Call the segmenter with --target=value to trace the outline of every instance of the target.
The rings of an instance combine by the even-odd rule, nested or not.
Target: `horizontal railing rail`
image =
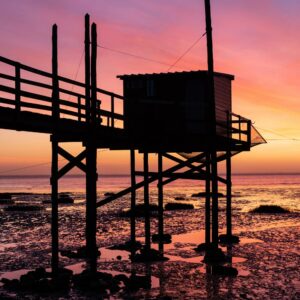
[[[30,111],[41,114],[51,115],[53,101],[58,105],[58,118],[69,118],[81,122],[87,121],[86,111],[86,106],[85,83],[61,76],[57,76],[58,82],[58,86],[57,90],[59,95],[54,101],[52,95],[53,89],[52,80],[54,77],[51,73],[34,68],[9,59],[4,57],[0,56],[0,70],[9,68],[13,68],[12,72],[0,72],[0,80],[2,79],[0,86],[0,106],[12,108],[18,111]],[[103,89],[97,88],[97,93],[96,108],[95,112],[97,117],[96,124],[109,127],[115,128],[117,123],[119,128],[124,128],[124,118],[123,114],[124,100],[123,96]],[[121,100],[118,108],[115,101],[116,99]],[[103,104],[111,109],[102,109]],[[65,85],[70,85],[70,88],[66,88]],[[116,108],[119,109],[120,113],[116,112]],[[107,122],[102,122],[104,118]],[[39,79],[33,78],[39,76]],[[13,71],[14,75],[11,74]],[[22,74],[24,72],[27,74]]]

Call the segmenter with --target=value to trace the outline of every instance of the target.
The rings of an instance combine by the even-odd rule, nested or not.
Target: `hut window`
[[[129,87],[133,89],[139,89],[143,88],[143,81],[140,79],[130,79],[130,81],[128,83],[128,87]]]
[[[146,81],[147,87],[147,95],[148,97],[152,97],[155,96],[154,81],[153,79],[147,79],[147,83]]]

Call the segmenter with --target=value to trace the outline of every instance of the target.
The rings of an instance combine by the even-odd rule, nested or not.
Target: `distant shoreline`
[[[300,175],[300,171],[295,173],[233,173],[232,176],[286,176],[284,175],[289,176],[296,175],[296,176]],[[48,178],[52,175],[50,174],[39,174],[33,175],[23,174],[20,174],[16,175],[0,175],[0,179],[11,178],[25,178],[23,177],[30,178]],[[111,178],[120,177],[128,177],[131,175],[129,174],[100,174],[98,175],[104,177],[108,178],[111,177]],[[76,174],[72,175],[65,175],[65,177],[74,178],[78,178],[85,177],[85,175],[83,174]],[[221,177],[226,175],[224,173],[220,173]]]

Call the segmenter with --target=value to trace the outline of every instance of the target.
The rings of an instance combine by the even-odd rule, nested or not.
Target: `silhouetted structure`
[[[163,240],[163,186],[177,179],[194,179],[206,181],[206,193],[205,207],[206,219],[206,247],[218,254],[218,182],[224,183],[227,188],[227,240],[232,239],[231,216],[231,157],[242,151],[249,151],[251,147],[264,141],[248,119],[232,113],[231,84],[234,76],[214,72],[213,65],[209,1],[205,1],[207,16],[208,71],[199,71],[175,73],[125,75],[119,76],[124,82],[124,97],[97,87],[97,39],[96,24],[90,25],[89,15],[85,16],[85,84],[60,76],[58,70],[57,25],[53,26],[52,44],[53,42],[52,73],[45,72],[2,57],[0,59],[7,73],[1,73],[0,77],[6,84],[0,85],[0,128],[51,134],[52,152],[51,184],[52,188],[52,270],[57,271],[59,265],[58,252],[59,248],[58,201],[59,179],[76,166],[86,174],[86,247],[92,271],[96,270],[97,253],[96,232],[97,208],[131,192],[131,243],[135,244],[135,220],[136,190],[143,187],[145,206],[145,253],[151,249],[151,240],[149,206],[149,184],[158,180],[159,204],[159,235]],[[97,152],[98,148],[122,149],[130,150],[131,170],[131,186],[97,203]],[[61,146],[68,142],[77,142],[83,145],[83,151],[76,156],[71,155]],[[149,172],[148,157],[149,153],[158,153],[158,172]],[[143,171],[137,171],[135,165],[135,149],[144,154]],[[217,163],[226,159],[227,170],[226,179],[218,176]],[[124,115],[115,112],[115,98],[124,102]],[[110,110],[103,110],[99,98],[110,97]],[[163,169],[163,157],[172,160],[176,165],[167,169]],[[59,170],[58,161],[59,154],[69,162]],[[135,178],[138,174],[144,176],[144,181],[137,183]],[[178,152],[181,158],[172,154]],[[159,249],[163,251],[163,242]],[[183,168],[189,169],[180,173]]]
[[[124,81],[124,129],[130,133],[130,139],[138,149],[146,148],[151,152],[191,152],[208,150],[211,146],[211,142],[215,140],[215,137],[211,135],[211,117],[209,113],[213,104],[208,99],[208,71],[192,71],[190,72],[162,73],[158,74],[142,74],[117,76]],[[217,73],[214,74],[216,102],[216,118],[217,142],[219,151],[228,149],[228,122],[231,117],[231,82],[234,78],[232,75]],[[231,143],[231,147],[235,150],[249,150],[250,144],[250,140],[247,131],[241,139],[236,135],[232,136]],[[244,129],[248,129],[252,126],[240,121],[248,127]]]

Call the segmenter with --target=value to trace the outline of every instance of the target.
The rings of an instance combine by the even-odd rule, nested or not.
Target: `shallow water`
[[[165,232],[172,234],[172,244],[164,245],[165,255],[170,261],[156,263],[147,268],[144,264],[131,264],[127,252],[123,251],[108,250],[107,247],[128,240],[130,231],[128,218],[120,218],[118,213],[130,206],[129,195],[99,209],[97,239],[102,254],[99,263],[99,269],[111,272],[131,274],[133,268],[137,274],[148,274],[153,286],[149,291],[140,290],[130,297],[155,297],[168,295],[176,299],[213,299],[217,296],[226,299],[243,298],[244,293],[250,299],[283,299],[285,294],[289,300],[296,295],[299,275],[299,234],[300,190],[300,175],[269,175],[233,176],[233,231],[241,237],[241,243],[231,249],[223,248],[225,253],[229,251],[232,256],[232,266],[239,270],[238,278],[224,279],[211,276],[200,255],[192,249],[204,241],[204,199],[191,197],[192,194],[203,191],[203,186],[193,180],[179,181],[165,188],[165,203],[176,202],[175,197],[181,196],[185,198],[184,202],[193,204],[196,209],[188,211],[165,211]],[[39,212],[5,212],[1,210],[6,205],[0,205],[0,275],[7,277],[17,277],[21,275],[22,270],[29,270],[40,266],[49,267],[51,255],[50,240],[50,223],[51,211],[50,204],[42,204],[43,200],[50,199],[49,179],[45,177],[22,178],[18,177],[0,177],[0,192],[31,193],[23,195],[17,194],[12,197],[15,202],[43,205],[46,209]],[[85,216],[85,198],[84,191],[85,183],[83,177],[66,177],[60,183],[60,192],[70,192],[76,203],[69,205],[59,205],[60,240],[60,249],[74,250],[84,244]],[[104,198],[105,192],[116,192],[129,185],[129,177],[103,177],[98,183],[98,199]],[[276,204],[287,208],[295,213],[283,215],[254,215],[247,212],[261,204]],[[77,272],[85,267],[83,261],[61,257],[61,263]],[[226,198],[220,198],[220,234],[225,232],[225,212]],[[143,218],[138,218],[137,223],[137,234],[140,240],[144,241]],[[151,185],[151,203],[157,203],[157,191],[155,185]],[[151,233],[157,232],[157,219],[151,218]],[[137,198],[139,203],[143,203],[143,191],[138,191]],[[77,294],[71,291],[71,297],[81,299]],[[7,293],[0,289],[0,298]],[[225,193],[222,185],[219,191]],[[117,259],[118,254],[122,259]]]

